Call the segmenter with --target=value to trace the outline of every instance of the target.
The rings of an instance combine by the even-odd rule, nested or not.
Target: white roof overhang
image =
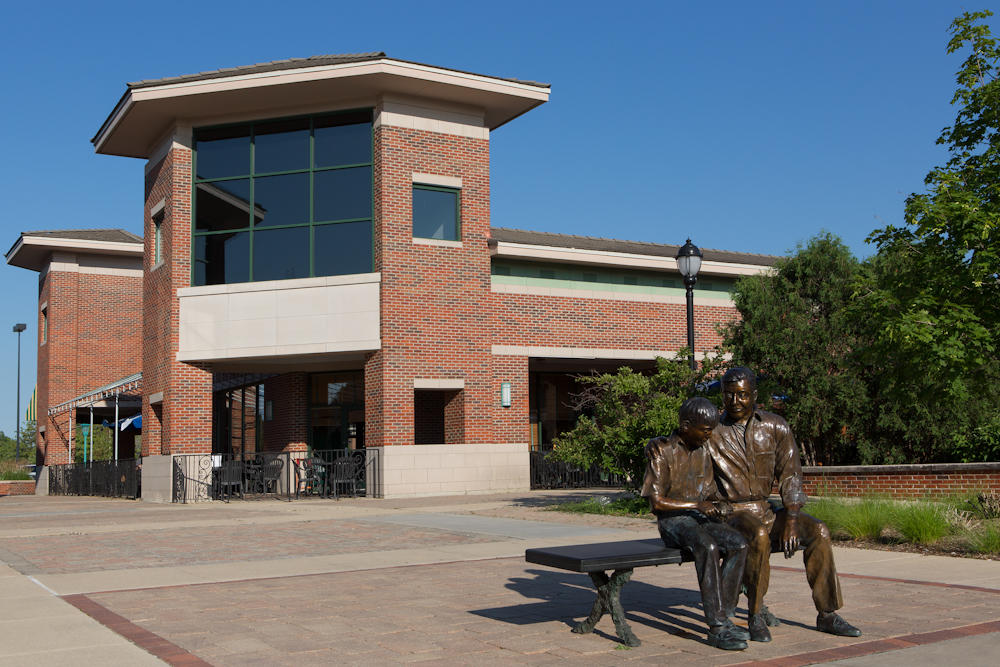
[[[42,271],[51,253],[60,251],[82,254],[143,257],[143,242],[117,242],[47,237],[22,236],[6,254],[6,262],[10,265],[36,271]]]
[[[281,110],[299,107],[315,107],[319,101],[331,108],[365,99],[373,101],[386,94],[421,98],[482,110],[485,126],[492,130],[548,100],[548,87],[384,58],[377,60],[306,67],[296,69],[252,73],[200,80],[167,82],[129,88],[92,140],[97,153],[131,157],[148,158],[155,148],[154,144],[176,124],[193,119],[220,116],[220,111],[237,118],[264,113],[281,114]]]

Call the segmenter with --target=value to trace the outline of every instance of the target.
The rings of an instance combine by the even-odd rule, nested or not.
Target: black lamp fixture
[[[686,291],[687,323],[687,331],[688,345],[690,352],[689,356],[690,366],[692,370],[696,369],[694,349],[694,324],[693,301],[693,288],[697,280],[697,275],[701,266],[703,254],[701,250],[691,242],[689,237],[685,244],[679,248],[676,256],[677,268],[682,275]]]
[[[13,326],[13,332],[17,334],[18,345],[17,356],[17,365],[16,422],[16,439],[15,462],[19,461],[20,437],[20,394],[21,354],[21,338],[20,334],[26,330],[26,323],[18,323]]]

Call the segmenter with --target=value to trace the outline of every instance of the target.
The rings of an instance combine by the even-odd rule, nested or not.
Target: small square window
[[[412,206],[413,212],[413,237],[456,241],[460,240],[460,228],[459,219],[460,201],[458,189],[414,185]]]

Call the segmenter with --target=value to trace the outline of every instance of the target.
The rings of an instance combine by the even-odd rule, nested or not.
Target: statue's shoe
[[[860,630],[847,622],[835,612],[824,613],[822,612],[818,614],[816,626],[820,631],[839,636],[852,637],[858,637],[862,634]]]
[[[745,630],[741,633],[735,632],[741,629],[730,623],[710,628],[707,639],[708,643],[713,647],[725,650],[745,650],[748,646],[746,640],[742,638]]]
[[[748,624],[749,632],[749,637],[751,641],[762,642],[770,642],[772,639],[764,612],[750,615]]]
[[[729,630],[731,634],[739,639],[746,641],[751,638],[751,633],[745,628],[735,625],[731,619],[727,619],[725,627]]]

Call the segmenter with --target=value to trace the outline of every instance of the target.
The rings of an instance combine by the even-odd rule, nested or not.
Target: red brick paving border
[[[171,642],[133,623],[127,619],[115,613],[84,595],[68,595],[61,598],[100,623],[168,664],[180,667],[212,667],[209,663]]]
[[[907,648],[965,637],[1000,631],[999,620],[938,631],[901,636],[818,651],[810,652],[767,660],[755,661],[734,664],[728,667],[802,667],[806,665],[869,655]]]

